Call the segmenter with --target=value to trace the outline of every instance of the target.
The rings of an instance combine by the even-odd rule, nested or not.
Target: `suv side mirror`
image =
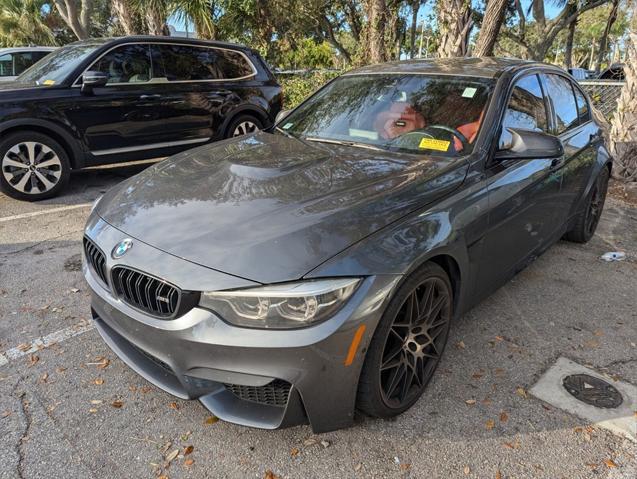
[[[95,71],[86,71],[82,76],[82,85],[81,89],[82,93],[87,94],[92,94],[93,88],[98,87],[102,87],[106,85],[108,81],[108,74],[103,72]]]
[[[564,149],[561,141],[556,137],[543,132],[539,132],[515,128],[505,128],[502,133],[499,140],[498,149],[495,155],[495,159],[548,159],[561,157],[564,153]]]
[[[292,110],[288,109],[289,110],[282,110],[278,112],[275,118],[275,124],[276,124],[283,120],[284,118],[290,114]]]

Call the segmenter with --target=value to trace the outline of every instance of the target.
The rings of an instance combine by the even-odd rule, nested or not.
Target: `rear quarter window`
[[[203,81],[228,79],[229,80],[241,78],[251,75],[253,71],[252,66],[242,54],[236,51],[209,47],[202,47],[187,45],[156,45],[154,47],[157,70],[164,71],[163,75],[168,82],[175,81]]]
[[[591,118],[589,107],[586,98],[582,92],[580,91],[578,87],[574,87],[574,89],[578,111],[579,122],[583,124],[590,120]]]

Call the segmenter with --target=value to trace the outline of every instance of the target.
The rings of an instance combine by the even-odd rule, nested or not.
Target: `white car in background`
[[[46,47],[30,46],[28,47],[22,47],[0,48],[0,82],[12,81],[25,70],[38,61],[43,58],[56,49],[56,47]]]

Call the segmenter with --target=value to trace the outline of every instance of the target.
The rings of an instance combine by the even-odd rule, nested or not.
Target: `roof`
[[[42,51],[53,51],[60,47],[42,46],[26,46],[22,47],[12,47],[0,48],[0,54],[3,54],[17,52]]]
[[[459,75],[489,78],[494,78],[506,70],[526,65],[538,65],[538,62],[509,58],[485,57],[457,57],[453,58],[421,59],[404,60],[366,66],[351,71],[346,74],[406,73]]]
[[[173,36],[134,35],[136,36],[109,37],[99,38],[93,38],[75,42],[69,45],[93,45],[97,46],[107,44],[112,44],[114,45],[123,43],[140,42],[171,43],[188,44],[220,47],[237,49],[250,50],[250,48],[244,45],[234,43],[218,41],[206,40]]]

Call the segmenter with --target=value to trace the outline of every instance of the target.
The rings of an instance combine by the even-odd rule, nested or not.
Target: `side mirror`
[[[496,159],[543,159],[560,158],[564,153],[564,149],[561,141],[556,137],[543,132],[539,132],[515,128],[505,128],[502,133],[499,140],[498,149],[495,155]]]
[[[82,76],[82,85],[81,89],[82,93],[87,94],[93,94],[93,88],[102,87],[106,85],[108,81],[108,74],[103,72],[95,71],[87,71]]]
[[[279,123],[281,121],[287,116],[291,113],[292,110],[288,110],[282,110],[278,112],[275,118],[275,124]]]

